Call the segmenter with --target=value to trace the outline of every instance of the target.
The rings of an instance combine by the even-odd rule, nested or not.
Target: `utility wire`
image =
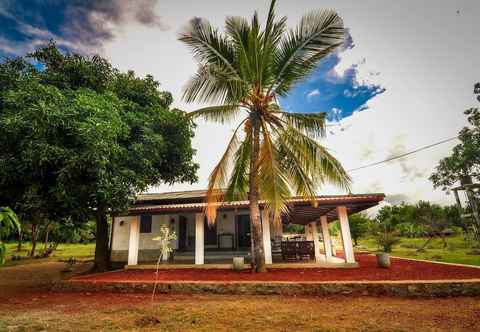
[[[449,138],[429,145],[421,147],[417,149],[397,156],[391,157],[387,159],[369,164],[365,165],[355,168],[347,170],[347,172],[351,172],[362,169],[374,166],[391,161],[397,159],[402,158],[409,155],[422,151],[447,142],[454,140],[458,138],[458,136],[454,136],[456,137]]]

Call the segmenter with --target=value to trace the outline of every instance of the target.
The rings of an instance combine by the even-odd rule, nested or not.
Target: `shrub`
[[[382,248],[383,251],[388,253],[391,252],[394,245],[400,242],[400,239],[395,233],[391,232],[378,232],[375,237],[376,242],[379,247]]]

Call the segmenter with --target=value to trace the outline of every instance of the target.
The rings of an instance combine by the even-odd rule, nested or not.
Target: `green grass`
[[[57,248],[49,258],[45,259],[44,258],[38,259],[24,259],[16,261],[11,261],[12,255],[23,256],[27,256],[31,249],[31,243],[26,242],[22,246],[22,250],[19,252],[16,251],[17,247],[17,243],[7,243],[7,259],[6,266],[10,266],[35,262],[51,260],[66,260],[73,256],[78,260],[83,260],[94,259],[95,243],[81,244],[59,244]],[[43,243],[38,243],[36,251],[37,254],[41,254],[43,250]]]
[[[399,244],[395,245],[391,254],[395,256],[418,259],[474,265],[480,266],[480,255],[471,253],[480,249],[474,249],[466,242],[462,236],[455,236],[447,238],[448,247],[443,250],[443,245],[440,239],[434,239],[427,248],[425,252],[417,252],[417,248],[420,248],[427,239],[421,238],[402,238]],[[50,260],[66,260],[73,256],[78,260],[94,259],[95,243],[83,244],[60,244],[57,249],[49,259],[26,259],[18,261],[12,261],[10,256],[14,255],[26,256],[31,248],[31,243],[24,243],[20,253],[16,253],[16,243],[9,243],[7,246],[7,266]],[[358,250],[366,249],[373,252],[378,249],[373,239],[360,239]],[[43,249],[43,243],[37,244],[37,252],[40,254]]]
[[[426,247],[425,252],[418,252],[417,249],[421,247],[427,240],[424,238],[402,238],[399,244],[395,245],[391,254],[390,255],[408,258],[419,259],[443,262],[465,264],[480,266],[480,255],[477,254],[480,249],[472,248],[471,244],[467,243],[463,237],[464,236],[455,236],[447,238],[448,247],[444,249],[443,246],[443,242],[439,239],[435,239]],[[373,239],[363,239],[359,241],[360,248],[366,248],[370,251],[376,251],[378,249]]]

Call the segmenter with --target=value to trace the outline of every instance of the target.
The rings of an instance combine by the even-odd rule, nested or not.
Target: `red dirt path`
[[[228,282],[243,281],[291,281],[295,282],[330,281],[376,281],[383,280],[387,281],[400,280],[439,280],[462,279],[480,279],[480,268],[449,265],[392,258],[392,265],[390,269],[384,269],[376,267],[376,256],[360,254],[355,256],[359,264],[360,268],[344,269],[311,268],[307,269],[269,269],[268,273],[253,274],[249,271],[236,272],[232,270],[207,270],[191,269],[159,270],[158,281],[224,281]],[[136,282],[149,283],[155,281],[155,270],[123,270],[109,273],[87,275],[75,278],[72,280],[98,282]]]

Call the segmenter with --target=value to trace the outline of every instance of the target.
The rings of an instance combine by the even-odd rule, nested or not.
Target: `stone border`
[[[163,281],[157,283],[157,294],[205,294],[266,295],[297,295],[320,296],[339,295],[372,296],[417,297],[433,298],[438,297],[469,296],[480,296],[480,278],[470,280],[394,281],[357,281],[335,282],[259,282],[255,281],[247,282],[217,282]],[[153,292],[154,282],[100,282],[77,280],[57,282],[51,290],[58,291],[99,292],[134,293],[144,293]]]

